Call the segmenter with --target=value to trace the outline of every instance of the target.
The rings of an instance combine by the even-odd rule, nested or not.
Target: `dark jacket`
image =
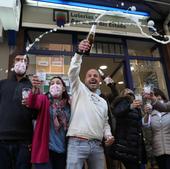
[[[131,109],[130,106],[132,102],[131,98],[127,96],[123,97],[117,97],[113,103],[112,108],[112,112],[114,115],[116,119],[115,141],[115,142],[112,147],[111,156],[113,159],[117,159],[123,161],[143,162],[144,160],[145,153],[144,152],[144,145],[142,131],[142,127],[141,129],[142,124],[141,120],[142,118],[140,109]]]
[[[117,88],[116,89],[116,85],[115,83],[111,83],[107,85],[110,89],[111,91],[112,92],[106,95],[102,94],[100,96],[106,100],[108,105],[108,117],[109,117],[108,121],[111,128],[111,131],[114,136],[115,131],[115,127],[116,123],[115,118],[112,112],[111,105],[111,104],[118,95],[119,94]]]
[[[14,73],[10,79],[1,80],[0,83],[0,140],[20,140],[31,141],[32,137],[33,128],[32,123],[33,111],[22,105],[21,100],[22,102],[22,88],[31,88],[31,84],[30,80],[26,77],[25,77],[18,82],[16,79],[16,77]]]

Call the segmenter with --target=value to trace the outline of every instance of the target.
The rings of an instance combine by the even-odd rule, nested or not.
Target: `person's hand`
[[[106,84],[107,85],[115,82],[113,80],[111,77],[107,76],[104,80],[104,81]]]
[[[35,88],[40,88],[40,87],[42,84],[42,82],[37,75],[33,75],[32,80],[32,86]]]
[[[106,146],[109,146],[113,144],[115,140],[114,137],[115,136],[109,135],[105,137],[105,141],[104,142]]]
[[[26,106],[27,108],[28,106],[28,98],[23,98],[22,101],[22,105]]]
[[[152,111],[152,105],[148,103],[144,105],[144,109],[143,109],[145,113],[151,113]]]
[[[134,108],[141,108],[142,104],[142,101],[138,100],[133,100],[132,104],[131,102],[131,106],[132,110]]]
[[[78,48],[78,53],[84,53],[88,51],[89,50],[90,50],[91,45],[90,45],[88,40],[86,39],[84,40],[83,40],[79,43]]]

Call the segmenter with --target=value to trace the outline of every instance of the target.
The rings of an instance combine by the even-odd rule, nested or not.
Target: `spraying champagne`
[[[89,55],[91,49],[94,42],[95,35],[96,29],[96,24],[92,25],[92,26],[90,30],[88,35],[87,36],[87,41],[88,39],[90,46],[91,44],[91,48],[83,54]]]

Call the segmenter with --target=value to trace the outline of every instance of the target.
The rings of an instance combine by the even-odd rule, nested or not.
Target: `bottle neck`
[[[105,79],[105,75],[102,70],[98,69],[98,71],[100,75],[103,80]]]
[[[96,31],[96,25],[92,25],[91,30],[90,28],[90,33],[93,33],[91,32],[95,33]]]

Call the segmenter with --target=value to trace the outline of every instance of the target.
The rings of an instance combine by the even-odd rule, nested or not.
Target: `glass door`
[[[107,66],[107,68],[101,71],[103,71],[105,75],[106,76],[111,76],[113,80],[116,84],[118,91],[120,91],[125,87],[124,78],[124,70],[123,72],[124,65],[122,61],[122,59],[109,58],[91,57],[84,57],[81,69],[80,76],[81,80],[84,81],[85,75],[85,74],[87,71],[87,70],[92,68],[97,69],[101,67],[99,66]],[[105,93],[109,93],[110,91],[109,87],[106,86],[102,80],[102,82],[100,87],[101,89],[101,91]]]

